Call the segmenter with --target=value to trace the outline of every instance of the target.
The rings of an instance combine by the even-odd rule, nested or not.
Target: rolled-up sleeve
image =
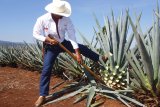
[[[34,26],[33,31],[33,37],[36,38],[36,39],[41,41],[44,42],[46,37],[44,36],[43,29],[42,21],[39,19],[38,18]]]
[[[78,46],[77,40],[76,42],[75,30],[71,20],[70,19],[69,17],[67,20],[67,32],[69,40],[71,43],[74,49],[80,48]]]

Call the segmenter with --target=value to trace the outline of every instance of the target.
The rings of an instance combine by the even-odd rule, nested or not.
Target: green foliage
[[[0,46],[0,65],[6,65],[16,67],[17,66],[16,62],[16,58],[13,56],[17,53],[14,51],[15,48],[12,44],[9,46],[4,45]]]
[[[144,34],[143,34],[142,30],[138,21],[136,21],[136,26],[133,23],[133,22],[128,13],[129,20],[132,27],[133,33],[134,31],[135,38],[137,42],[136,48],[138,49],[138,54],[135,54],[135,50],[132,50],[128,51],[126,55],[129,62],[132,67],[130,74],[132,75],[131,81],[132,81],[131,87],[136,91],[138,92],[145,93],[147,97],[147,95],[152,94],[148,97],[150,97],[154,100],[156,100],[156,104],[155,102],[154,105],[159,106],[160,104],[158,100],[158,97],[160,97],[160,75],[160,55],[159,57],[160,50],[159,45],[160,47],[160,31],[158,14],[159,16],[159,11],[158,2],[157,4],[157,8],[156,13],[157,15],[156,19],[153,23],[152,27]],[[147,102],[142,102],[145,103],[149,103]],[[145,99],[146,101],[148,100],[146,99]],[[137,26],[137,28],[135,27]]]
[[[127,71],[128,61],[126,60],[125,53],[129,49],[133,39],[134,34],[132,33],[130,36],[128,33],[128,26],[129,28],[128,22],[128,18],[127,14],[123,15],[123,14],[119,17],[117,21],[116,22],[112,11],[112,16],[110,20],[108,19],[110,18],[106,17],[104,19],[105,24],[102,28],[96,17],[95,18],[96,23],[97,27],[97,31],[94,27],[95,35],[97,37],[93,37],[91,44],[87,39],[86,39],[84,35],[80,33],[81,37],[83,38],[84,42],[89,48],[103,56],[107,55],[108,57],[108,61],[104,63],[103,60],[100,60],[102,66],[100,67],[99,71],[103,79],[106,83],[107,86],[117,89],[125,89],[127,86],[127,82],[128,80],[127,75]],[[112,56],[110,55],[110,51],[113,55]],[[127,37],[127,36],[129,36],[128,40]]]
[[[40,42],[36,41],[36,44],[29,44],[25,42],[23,43],[25,44],[16,44],[14,45],[10,44],[12,45],[7,44],[9,45],[4,45],[0,46],[0,64],[3,65],[12,65],[10,66],[16,65],[16,66],[28,69],[33,70],[41,71],[43,63],[42,52],[42,44]],[[59,69],[57,65],[58,61],[56,61],[56,63],[53,68],[53,70],[57,70]]]
[[[83,75],[82,69],[80,65],[80,64],[77,63],[72,57],[65,53],[61,53],[58,58],[59,64],[58,66],[64,69],[65,69],[64,74],[69,80],[76,79],[78,79],[82,77]]]

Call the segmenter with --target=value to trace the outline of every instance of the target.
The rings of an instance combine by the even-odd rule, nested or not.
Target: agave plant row
[[[12,45],[1,45],[0,48],[0,65],[5,65],[21,67],[27,69],[41,71],[43,63],[42,50],[42,44],[40,42],[36,41],[36,44],[30,44],[25,42],[21,44],[14,45],[10,44]],[[58,61],[56,61],[55,65],[53,66],[55,66],[53,70],[57,70],[59,69],[57,65]]]

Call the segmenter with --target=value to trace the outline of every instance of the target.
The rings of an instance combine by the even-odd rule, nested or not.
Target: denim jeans
[[[43,67],[40,80],[40,96],[47,96],[49,93],[49,88],[51,73],[52,68],[55,60],[59,54],[59,53],[64,52],[66,52],[58,45],[53,45],[53,46],[48,44],[45,46],[44,61]],[[81,45],[83,44],[78,44],[80,52],[83,56],[87,57],[96,62],[99,60],[99,55],[94,52],[86,47],[87,46]],[[70,41],[65,40],[62,42],[62,46],[63,44],[69,51],[74,52],[74,50],[72,46]]]

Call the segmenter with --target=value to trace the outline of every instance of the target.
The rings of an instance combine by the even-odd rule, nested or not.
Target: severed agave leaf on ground
[[[71,93],[63,96],[52,101],[46,103],[45,105],[47,105],[55,102],[64,100],[74,96],[78,94],[82,91],[89,87],[91,85],[87,85],[87,86],[82,87]]]
[[[92,86],[89,91],[89,94],[88,95],[86,107],[89,107],[91,104],[93,97],[94,99],[95,93],[95,86]]]
[[[51,89],[55,89],[56,88],[66,82],[64,81],[61,82],[56,84],[52,87],[51,88]]]
[[[94,102],[94,103],[89,106],[91,107],[97,107],[103,104],[105,101],[104,99],[100,99]]]
[[[87,99],[87,94],[80,94],[73,103],[74,104],[75,104],[85,99],[86,97]]]

